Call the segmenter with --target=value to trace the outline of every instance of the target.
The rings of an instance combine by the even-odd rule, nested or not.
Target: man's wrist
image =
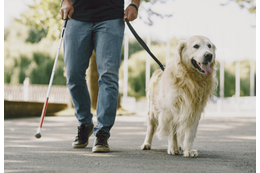
[[[61,0],[61,4],[60,4],[62,8],[63,1],[64,2],[65,1],[67,1],[67,2],[72,4],[71,0]]]
[[[138,9],[137,5],[136,5],[132,3],[128,5],[134,7],[137,11],[138,13]]]
[[[136,5],[139,9],[140,4],[140,0],[132,0],[131,3],[132,4]]]

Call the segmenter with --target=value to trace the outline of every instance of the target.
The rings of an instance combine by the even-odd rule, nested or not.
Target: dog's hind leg
[[[149,118],[147,128],[146,135],[143,145],[142,144],[141,149],[146,150],[150,150],[151,148],[152,139],[155,131],[157,127],[157,124],[155,124],[155,120],[151,120],[151,118]]]

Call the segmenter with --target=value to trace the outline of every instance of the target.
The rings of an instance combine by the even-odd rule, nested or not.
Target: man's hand
[[[136,19],[137,18],[138,12],[136,8],[132,6],[128,6],[125,11],[124,20],[124,22],[126,18],[130,21],[132,21]],[[132,4],[134,4],[138,7],[139,7],[140,1],[141,0],[132,0]]]
[[[74,13],[74,8],[72,3],[71,0],[64,0],[62,4],[62,8],[60,10],[60,14],[62,19],[65,20],[67,17],[67,15],[69,19],[71,18],[73,13]]]

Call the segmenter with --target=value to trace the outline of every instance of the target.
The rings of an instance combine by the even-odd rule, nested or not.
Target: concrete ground
[[[92,134],[89,145],[83,149],[72,149],[71,144],[76,134],[77,120],[73,117],[46,117],[44,121],[41,138],[37,140],[34,136],[38,127],[40,118],[32,118],[10,119],[4,121],[4,172],[23,172],[30,173],[34,172],[55,173],[106,173],[111,172],[115,173],[120,172],[139,173],[178,172],[182,173],[189,172],[195,173],[199,172],[212,173],[235,173],[256,172],[256,117],[244,117],[204,117],[201,119],[197,135],[194,144],[194,149],[198,149],[199,155],[197,158],[184,158],[181,156],[167,155],[167,141],[154,137],[152,150],[148,151],[141,150],[140,147],[145,137],[146,127],[144,123],[146,117],[134,115],[135,116],[118,116],[115,124],[111,131],[111,136],[109,143],[111,149],[111,153],[91,153],[94,138]],[[95,118],[93,123],[97,124]]]

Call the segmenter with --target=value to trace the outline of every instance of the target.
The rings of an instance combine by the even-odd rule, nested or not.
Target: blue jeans
[[[74,107],[75,107],[75,115],[80,125],[84,123],[87,127],[92,124],[91,102],[85,77],[86,75],[86,70],[89,65],[89,60],[92,54],[93,50],[95,50],[96,56],[97,68],[99,77],[98,81],[99,87],[99,91],[97,105],[97,124],[94,128],[94,134],[96,135],[99,130],[105,133],[110,137],[110,130],[114,124],[116,113],[118,97],[118,73],[120,65],[120,58],[125,25],[123,19],[107,20],[107,21],[92,23],[79,21],[72,19],[70,19],[67,24],[64,39],[64,56],[67,85],[69,89]]]

